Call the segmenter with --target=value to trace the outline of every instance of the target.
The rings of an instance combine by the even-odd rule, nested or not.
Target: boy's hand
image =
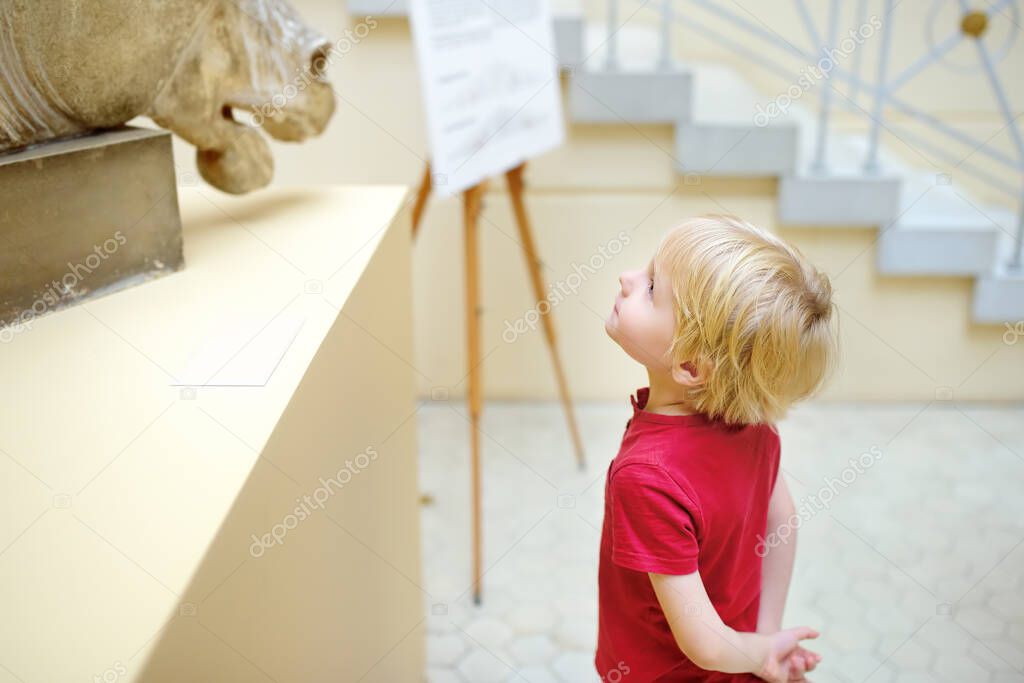
[[[811,671],[815,669],[817,665],[821,660],[821,655],[806,649],[801,646],[797,646],[793,653],[789,654],[794,669],[803,672]],[[800,681],[805,680],[801,674],[795,678],[791,675],[790,681]]]
[[[803,673],[813,669],[821,659],[819,655],[803,648],[799,644],[801,640],[817,638],[818,632],[808,627],[798,627],[780,631],[771,635],[771,645],[758,676],[770,683],[792,683],[805,680]]]
[[[789,676],[788,683],[809,683],[808,679],[803,676],[805,672],[812,671],[821,660],[821,656],[811,651],[799,646],[789,656],[791,666]]]

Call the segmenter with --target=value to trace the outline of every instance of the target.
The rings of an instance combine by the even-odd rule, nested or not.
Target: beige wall
[[[669,126],[571,126],[567,145],[532,162],[528,175],[529,206],[549,285],[557,284],[622,230],[631,235],[629,247],[584,281],[578,292],[555,307],[556,325],[570,386],[579,399],[623,399],[629,390],[646,382],[646,375],[605,337],[602,323],[616,292],[618,271],[645,262],[664,230],[682,218],[705,211],[731,211],[775,229],[775,184],[771,181],[705,181],[690,187],[672,171],[672,132]],[[906,400],[934,398],[941,387],[952,387],[954,397],[969,399],[1024,399],[1024,343],[1005,345],[1002,327],[972,325],[969,314],[971,281],[964,278],[900,278],[879,276],[875,268],[874,229],[781,229],[782,234],[796,243],[832,275],[842,313],[843,366],[826,394],[829,398]],[[324,138],[301,145],[275,145],[278,183],[417,182],[427,153],[416,68],[405,20],[381,20],[331,68],[331,79],[339,96],[336,116]],[[501,338],[506,323],[524,315],[532,305],[529,284],[504,191],[500,186],[485,201],[482,235],[484,384],[487,398],[552,398],[556,393],[540,329],[508,344]],[[433,387],[446,387],[458,397],[465,388],[463,287],[460,212],[455,200],[432,201],[415,250],[416,362],[423,396]],[[349,20],[335,4],[308,0],[296,3],[309,19],[340,37]],[[179,166],[192,168],[190,148],[178,140]],[[991,108],[961,114],[996,120]],[[952,98],[950,105],[964,106],[966,98]],[[909,2],[905,12],[921,11]]]

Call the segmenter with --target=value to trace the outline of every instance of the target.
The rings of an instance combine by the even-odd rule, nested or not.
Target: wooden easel
[[[471,421],[471,465],[473,564],[473,597],[476,604],[481,602],[482,564],[481,502],[479,419],[482,407],[480,364],[481,360],[479,324],[480,309],[478,284],[477,237],[478,219],[488,181],[486,180],[463,191],[464,257],[466,276],[466,298],[469,386],[469,406]],[[523,163],[505,173],[535,297],[538,303],[546,298],[544,285],[524,201]],[[547,344],[550,352],[563,405],[574,445],[578,466],[582,469],[585,463],[583,451],[561,362],[557,350],[553,325],[549,309],[541,315]],[[412,212],[412,233],[414,241],[432,186],[431,166],[428,161]]]

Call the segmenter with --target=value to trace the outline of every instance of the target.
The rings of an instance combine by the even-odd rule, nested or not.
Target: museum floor
[[[814,646],[825,658],[811,679],[820,682],[1024,682],[1024,409],[935,403],[884,407],[818,404],[801,407],[783,424],[783,464],[798,509],[809,497],[832,489],[833,501],[802,524],[786,625],[813,625],[823,633]],[[598,680],[591,666],[596,630],[596,568],[605,469],[615,453],[630,407],[627,394],[620,403],[588,403],[577,408],[590,466],[581,474],[573,464],[563,416],[558,403],[488,402],[483,419],[485,550],[484,605],[474,608],[470,592],[468,424],[463,401],[425,402],[418,411],[422,491],[430,498],[423,508],[424,594],[430,683],[506,681],[579,683]],[[847,462],[864,454],[867,465],[856,474]]]

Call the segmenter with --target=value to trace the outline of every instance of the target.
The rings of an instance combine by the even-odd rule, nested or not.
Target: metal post
[[[894,6],[893,0],[885,0],[885,18],[883,22],[883,31],[877,73],[874,104],[870,126],[868,151],[864,166],[864,173],[873,175],[879,172],[878,153],[880,131],[887,91],[886,79],[892,31],[891,32],[892,13]]]
[[[1024,192],[1022,192],[1019,201],[1018,220],[1014,248],[1009,265],[1009,269],[1016,274],[1024,274],[1024,263],[1021,262],[1024,257]]]
[[[818,34],[812,17],[808,8],[804,0],[796,0],[796,5],[807,32],[812,45],[817,47],[822,45],[822,40]]]
[[[827,76],[823,75],[818,122],[817,141],[815,156],[811,169],[814,173],[824,173],[827,169],[826,152],[829,118],[832,101],[831,71],[839,65],[833,64]],[[821,48],[821,56],[832,60],[828,50],[834,49],[837,37],[839,18],[839,0],[831,0],[830,5],[828,43]]]
[[[1017,125],[1016,117],[1000,81],[990,54],[982,39],[975,39],[981,61],[1000,109],[1003,116],[1017,155],[1018,168],[1024,161],[1024,139]]]
[[[661,16],[661,35],[659,68],[666,71],[673,69],[672,43],[671,42],[673,14],[672,0],[663,0]]]
[[[1003,115],[1017,154],[1017,166],[1020,170],[1024,164],[1024,141],[1011,106],[996,72],[992,58],[981,36],[974,36],[980,59],[993,91],[996,100]],[[1010,269],[1015,272],[1021,272],[1022,264],[1022,250],[1024,250],[1024,197],[1022,197],[1018,215],[1018,222],[1014,248],[1009,265]]]
[[[856,30],[858,30],[867,23],[867,0],[858,0],[857,9]],[[861,59],[861,49],[854,49],[852,56],[851,70],[854,76],[859,79],[860,75]],[[855,84],[851,87],[849,109],[854,110],[858,109],[856,105],[860,94],[860,90],[859,85]],[[887,3],[887,12],[892,11]]]
[[[618,66],[617,41],[618,21],[618,0],[608,0],[607,5],[607,29],[608,35],[607,42],[605,66],[607,70],[616,70]]]

